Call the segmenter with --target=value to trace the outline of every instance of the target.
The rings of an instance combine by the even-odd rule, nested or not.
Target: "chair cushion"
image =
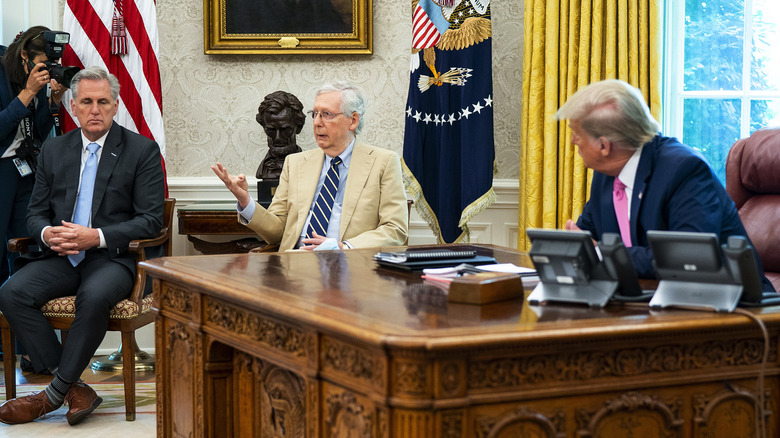
[[[126,299],[121,301],[111,309],[110,316],[111,319],[132,319],[151,310],[153,296],[150,294],[143,299],[140,307],[134,302]],[[41,309],[44,316],[51,317],[75,317],[75,296],[67,296],[48,301]]]

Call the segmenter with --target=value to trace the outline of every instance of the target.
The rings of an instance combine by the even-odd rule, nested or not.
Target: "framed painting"
[[[204,0],[204,53],[212,54],[372,54],[372,0]]]

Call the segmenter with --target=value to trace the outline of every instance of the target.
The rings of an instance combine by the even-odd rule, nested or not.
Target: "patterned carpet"
[[[141,382],[136,384],[137,417],[134,422],[125,422],[123,385],[114,383],[97,383],[91,382],[90,384],[104,401],[94,412],[81,423],[75,426],[69,426],[65,417],[68,407],[63,407],[31,423],[19,425],[8,425],[0,424],[0,437],[21,437],[40,436],[57,437],[61,436],[82,437],[95,437],[118,436],[129,438],[154,437],[156,433],[155,394],[155,386],[153,382]],[[33,394],[44,389],[46,385],[19,385],[17,389],[17,396],[23,396]],[[0,392],[3,401],[5,399],[4,388]]]

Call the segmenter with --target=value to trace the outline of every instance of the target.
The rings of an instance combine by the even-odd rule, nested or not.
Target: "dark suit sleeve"
[[[100,210],[98,218],[93,219],[93,226],[102,230],[109,253],[113,257],[126,253],[130,240],[151,238],[157,235],[162,226],[164,206],[164,175],[162,169],[159,147],[154,141],[132,142],[127,147],[137,149],[138,156],[136,160],[128,164],[135,164],[135,169],[125,169],[121,172],[127,172],[126,177],[115,170],[106,193],[105,202],[115,204],[110,208]]]
[[[41,248],[47,248],[41,240],[41,233],[44,227],[55,225],[53,222],[55,216],[51,202],[57,195],[57,190],[64,195],[65,188],[52,183],[54,175],[54,170],[49,168],[53,165],[54,157],[52,150],[58,148],[54,144],[56,140],[50,140],[45,143],[38,157],[38,162],[37,169],[35,173],[35,181],[34,188],[28,206],[26,222],[29,234],[39,243]]]
[[[585,205],[581,214],[576,223],[576,224],[581,230],[590,232],[593,238],[600,241],[600,230],[597,230],[595,223],[594,214],[599,213],[594,210],[594,205],[598,204],[594,198],[594,195],[592,191],[590,200]]]
[[[6,77],[4,71],[0,71],[0,94],[2,102],[0,113],[0,145],[0,156],[4,153],[11,144],[17,132],[19,125],[24,118],[30,115],[30,110],[22,104],[18,97],[12,94],[12,90],[8,89]],[[33,123],[34,136],[38,141],[43,142],[47,137],[51,131],[53,126],[53,119],[46,92],[44,87],[36,96],[38,103],[36,107]]]

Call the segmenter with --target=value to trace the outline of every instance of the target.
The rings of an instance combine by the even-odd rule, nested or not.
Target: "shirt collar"
[[[342,165],[344,165],[348,170],[351,161],[351,157],[354,147],[355,141],[354,137],[349,146],[337,157],[340,157],[342,161]],[[331,158],[332,157],[326,155],[326,159],[325,164],[326,167],[330,166],[330,164],[335,157]]]
[[[633,190],[634,182],[640,159],[642,151],[644,146],[640,146],[634,153],[626,163],[621,170],[618,176],[620,180],[628,189]]]
[[[102,136],[95,141],[91,141],[86,138],[82,131],[81,135],[82,143],[82,152],[86,151],[87,150],[87,146],[91,143],[95,143],[99,145],[102,150],[108,134],[108,132],[107,132]]]

